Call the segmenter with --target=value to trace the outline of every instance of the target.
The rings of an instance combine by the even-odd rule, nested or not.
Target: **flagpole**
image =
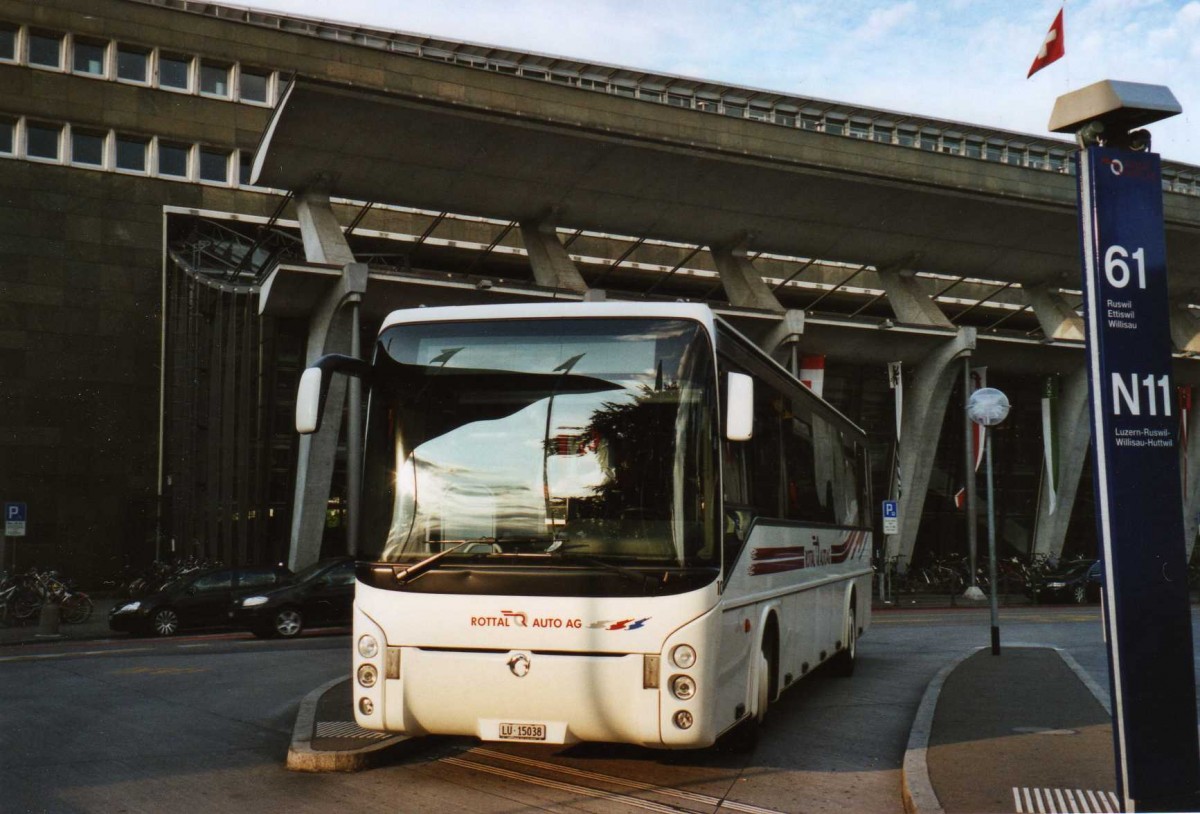
[[[964,381],[964,411],[966,466],[966,498],[969,565],[969,586],[964,594],[966,599],[981,600],[986,598],[977,584],[977,516],[976,512],[975,463],[977,454],[974,448],[974,424],[967,415],[967,404],[972,392],[971,365],[970,357],[963,358]]]

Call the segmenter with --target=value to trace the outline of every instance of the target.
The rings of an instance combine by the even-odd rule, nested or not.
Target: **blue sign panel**
[[[27,504],[23,502],[4,503],[4,520],[7,522],[25,522],[27,519]]]
[[[1078,177],[1098,535],[1106,564],[1105,614],[1111,671],[1118,781],[1130,809],[1172,810],[1176,799],[1191,798],[1200,788],[1200,763],[1179,465],[1177,393],[1172,381],[1160,163],[1156,155],[1090,146],[1079,155]]]
[[[898,518],[898,501],[888,500],[883,502],[883,518]]]

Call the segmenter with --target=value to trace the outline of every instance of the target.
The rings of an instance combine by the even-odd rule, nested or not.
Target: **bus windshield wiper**
[[[577,553],[572,553],[571,549],[582,546],[563,545],[552,549],[549,553],[552,558],[575,561],[587,565],[612,571],[621,575],[630,580],[639,582],[644,585],[648,582],[653,585],[661,582],[661,580],[647,573],[612,563],[596,557]]]
[[[396,583],[403,584],[428,570],[444,557],[467,546],[477,542],[491,542],[490,538],[482,538],[478,540],[464,540],[427,558],[416,563],[395,574]]]

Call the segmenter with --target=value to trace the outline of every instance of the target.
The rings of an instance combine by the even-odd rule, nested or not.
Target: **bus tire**
[[[847,613],[847,623],[843,641],[843,647],[830,662],[831,670],[835,675],[842,677],[849,677],[853,675],[857,659],[857,629],[856,610],[853,598]]]

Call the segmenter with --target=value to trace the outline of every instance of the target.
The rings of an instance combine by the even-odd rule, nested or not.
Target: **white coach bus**
[[[870,622],[869,471],[864,433],[701,304],[603,302],[422,308],[396,311],[384,322],[371,364],[328,357],[305,374],[296,416],[302,433],[319,424],[321,379],[339,368],[367,378],[370,388],[364,456],[362,538],[354,614],[353,683],[356,722],[364,728],[400,733],[474,736],[484,740],[556,743],[615,741],[664,748],[702,748],[736,727],[751,734],[779,693],[827,660],[846,675],[854,668],[857,639]]]

